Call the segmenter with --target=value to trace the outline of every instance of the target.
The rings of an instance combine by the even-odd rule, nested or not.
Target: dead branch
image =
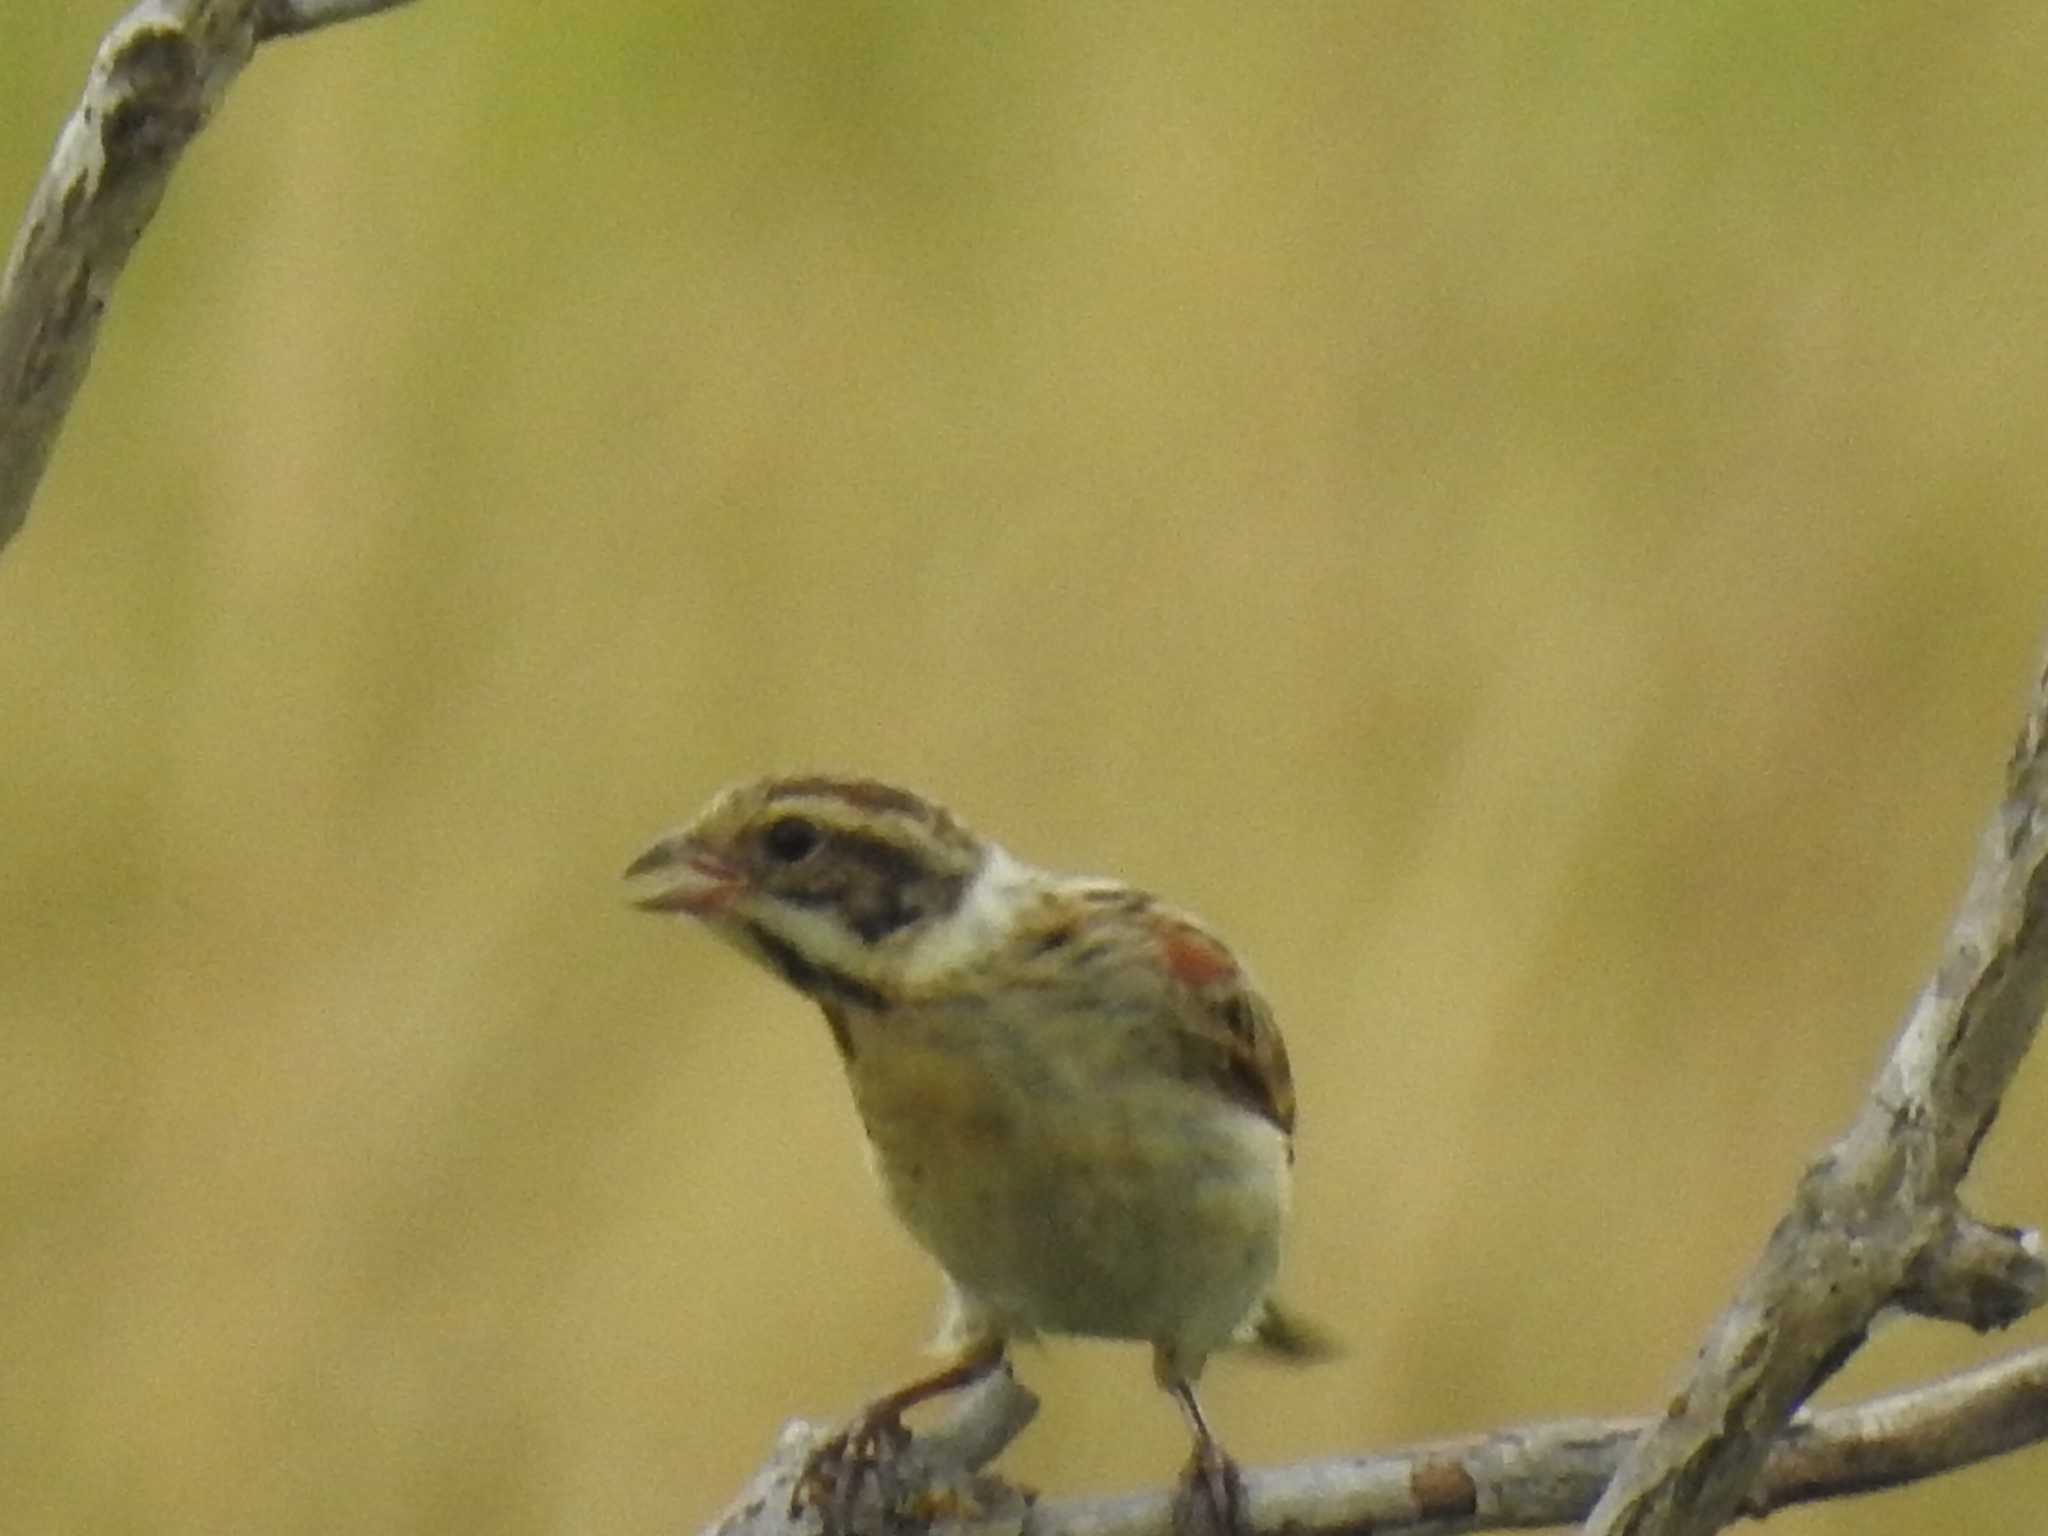
[[[1804,1173],[1792,1206],[1703,1346],[1691,1374],[1664,1417],[1627,1458],[1587,1523],[1594,1536],[1705,1536],[1742,1512],[1765,1461],[1797,1408],[1855,1352],[1881,1309],[1895,1307],[1985,1330],[2002,1327],[2041,1303],[2048,1279],[2037,1232],[1987,1225],[1962,1210],[1956,1195],[2048,1001],[2048,670],[2038,667],[2026,718],[2008,767],[2005,797],[1982,838],[1975,868],[1933,976],[1921,991],[1861,1110],[1845,1134]]]
[[[1256,1536],[1391,1536],[1559,1526],[1583,1520],[1632,1446],[1654,1421],[1637,1419],[1555,1421],[1355,1457],[1245,1473]],[[1738,1513],[1758,1517],[1789,1505],[1894,1487],[1978,1462],[2048,1439],[2048,1346],[1946,1379],[1843,1408],[1799,1414],[1771,1449],[1760,1479]],[[1171,1525],[1167,1492],[1033,1503],[1019,1490],[979,1471],[1030,1421],[1036,1401],[1005,1372],[973,1391],[946,1426],[915,1441],[916,1462],[897,1469],[903,1484],[918,1488],[917,1510],[960,1536],[1167,1536]],[[705,1536],[785,1536],[798,1526],[787,1514],[794,1477],[823,1428],[797,1422],[784,1431],[768,1464]]]
[[[0,549],[19,530],[89,362],[112,286],[161,200],[177,158],[212,115],[258,44],[393,7],[405,0],[143,0],[105,35],[78,106],[64,126],[17,234],[0,285]]]

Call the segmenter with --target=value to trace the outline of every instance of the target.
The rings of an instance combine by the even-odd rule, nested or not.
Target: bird
[[[1023,861],[920,794],[869,778],[800,772],[730,786],[631,861],[625,876],[637,908],[690,917],[819,1006],[842,1064],[888,1206],[944,1273],[947,1293],[936,1348],[945,1366],[877,1399],[813,1452],[797,1478],[790,1513],[816,1506],[828,1530],[848,1520],[858,1480],[908,1437],[900,1418],[906,1408],[969,1385],[1005,1365],[1007,1345],[1051,1334],[1149,1343],[1155,1382],[1177,1402],[1194,1442],[1174,1507],[1227,1532],[1246,1528],[1243,1480],[1206,1420],[1195,1387],[1208,1359],[1229,1346],[1300,1360],[1330,1353],[1329,1336],[1271,1299],[1290,1200],[1296,1101],[1289,1060],[1273,1015],[1240,958],[1198,918],[1120,880],[1053,873]]]

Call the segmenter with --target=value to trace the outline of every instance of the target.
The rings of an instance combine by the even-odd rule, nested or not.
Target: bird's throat
[[[837,968],[805,956],[798,948],[755,920],[745,923],[748,942],[764,963],[795,988],[820,1003],[855,1007],[878,1012],[887,1008],[890,1000],[880,989]]]

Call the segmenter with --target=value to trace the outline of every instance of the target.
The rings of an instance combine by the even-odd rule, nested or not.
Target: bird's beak
[[[701,917],[723,907],[744,884],[740,872],[687,834],[677,833],[663,838],[638,857],[624,871],[634,906],[649,912],[681,912]]]

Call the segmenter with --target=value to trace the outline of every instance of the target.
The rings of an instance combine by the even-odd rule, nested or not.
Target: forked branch
[[[1254,1524],[1259,1536],[1387,1536],[1560,1526],[1581,1521],[1651,1420],[1613,1419],[1560,1421],[1286,1468],[1246,1471]],[[1889,1488],[1946,1472],[2048,1439],[2048,1346],[1947,1379],[1845,1408],[1798,1415],[1775,1445],[1739,1514],[1757,1517],[1793,1504]],[[978,1472],[1029,1422],[1036,1401],[1005,1373],[970,1394],[947,1425],[915,1442],[916,1465],[899,1468],[902,1481],[921,1490],[914,1512],[960,1536],[1164,1536],[1171,1528],[1165,1491],[1102,1499],[1029,1501],[1017,1489]],[[703,1536],[788,1536],[788,1497],[805,1454],[823,1429],[795,1423],[747,1490]]]
[[[1854,1122],[1804,1175],[1791,1208],[1703,1346],[1689,1379],[1607,1488],[1587,1527],[1596,1536],[1702,1536],[1723,1526],[1754,1499],[1760,1470],[1796,1409],[1857,1350],[1880,1309],[1895,1307],[1985,1330],[2003,1326],[2040,1304],[2048,1281],[2037,1232],[1986,1225],[1961,1208],[1956,1195],[2048,1004],[2048,667],[2037,668],[2027,714],[2008,766],[2005,796],[1983,835],[1969,885],[1932,978],[1925,984]]]

